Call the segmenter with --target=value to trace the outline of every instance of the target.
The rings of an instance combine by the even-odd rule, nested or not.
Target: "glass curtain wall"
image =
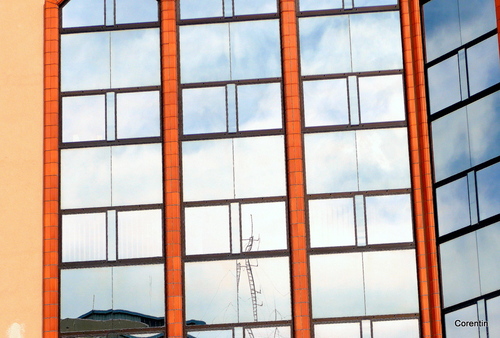
[[[419,312],[416,263],[410,191],[411,187],[404,89],[400,13],[397,0],[312,1],[300,0],[298,4],[305,163],[309,234],[310,285],[312,298],[312,318],[315,337],[419,337]]]
[[[213,0],[209,1],[181,0],[179,4],[178,30],[179,34],[181,130],[182,176],[184,247],[183,251],[186,330],[188,337],[291,337],[291,289],[290,284],[286,176],[283,120],[281,56],[278,5],[276,0],[245,1],[239,0],[231,1]]]
[[[499,335],[500,267],[498,262],[500,234],[500,116],[500,68],[498,38],[494,0],[432,0],[425,3],[422,8],[424,21],[429,111],[431,126],[435,194],[437,209],[437,226],[441,268],[442,299],[446,337],[495,337]],[[488,321],[490,326],[459,327],[455,320]]]
[[[63,5],[61,12],[61,59],[60,204],[61,237],[60,274],[60,333],[62,337],[163,337],[165,323],[163,213],[163,186],[160,86],[160,51],[158,3],[154,0],[71,0]]]

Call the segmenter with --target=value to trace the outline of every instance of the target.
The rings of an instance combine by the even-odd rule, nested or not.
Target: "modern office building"
[[[2,260],[0,333],[9,338],[219,337],[224,338],[290,337],[402,338],[419,337],[500,337],[500,124],[499,0],[25,0],[0,3],[1,40],[5,50],[0,54],[0,186],[0,256]]]

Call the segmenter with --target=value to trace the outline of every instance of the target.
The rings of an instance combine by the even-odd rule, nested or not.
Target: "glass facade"
[[[405,25],[407,0],[178,0],[72,0],[63,2],[59,10],[59,187],[58,336],[67,338],[170,337],[256,338],[261,337],[420,337],[426,335],[429,305],[425,304],[426,263],[420,244],[427,239],[419,226],[418,170],[413,154],[423,150],[412,143],[411,99]],[[443,331],[447,337],[495,337],[500,330],[500,267],[496,259],[500,237],[500,127],[500,68],[494,0],[432,0],[421,2],[428,118],[420,127],[431,142],[432,177],[429,216],[435,203],[436,234],[438,255]],[[455,321],[489,322],[489,326],[461,327]],[[173,19],[166,23],[166,11]]]

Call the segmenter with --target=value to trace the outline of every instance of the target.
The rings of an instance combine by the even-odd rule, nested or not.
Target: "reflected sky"
[[[498,43],[498,36],[492,36],[484,41],[471,47],[466,50],[467,56],[468,75],[470,95],[473,95],[499,82],[500,82],[500,66],[498,50],[499,50]]]
[[[359,94],[361,118],[361,123],[381,122],[390,121],[401,121],[405,120],[405,110],[403,90],[403,80],[401,75],[386,75],[388,76],[362,77],[358,77],[359,87]]]
[[[420,337],[419,332],[419,321],[416,319],[409,320],[401,320],[379,321],[372,321],[373,338],[398,338],[402,337],[409,338],[416,338]]]
[[[428,69],[428,84],[430,107],[431,114],[432,113],[436,112],[461,100],[462,96],[461,95],[458,58],[457,55],[455,55],[433,66]]]
[[[161,210],[138,210],[136,211],[128,211],[118,212],[117,236],[118,258],[120,259],[150,257],[158,257],[162,256],[163,250],[163,243],[162,214]]]
[[[495,164],[477,172],[477,188],[479,207],[479,215],[481,220],[488,218],[497,214],[500,212],[500,162]]]
[[[79,261],[106,260],[106,213],[93,213],[92,214],[62,215],[62,262]]]
[[[106,136],[106,122],[105,95],[92,95],[88,96],[62,97],[62,141],[65,142],[91,141],[98,140],[105,140]]]
[[[104,0],[71,0],[63,7],[62,14],[62,27],[66,28],[69,27],[78,27],[85,26],[104,25]]]
[[[441,236],[471,224],[471,220],[469,206],[468,181],[466,176],[460,179],[438,188],[436,190],[437,211],[438,217],[439,235]]]
[[[361,332],[360,323],[349,323],[327,324],[318,324],[314,326],[314,337],[317,338],[345,337],[356,338],[361,338]]]
[[[116,118],[117,138],[130,138],[147,137],[160,136],[160,97],[159,92],[155,91],[149,92],[123,93],[116,94],[117,114]]]
[[[305,126],[313,126],[340,125],[349,123],[349,116],[347,92],[347,83],[346,79],[329,79],[331,80],[303,81],[304,110]]]
[[[465,321],[478,321],[478,312],[477,305],[475,304],[450,313],[445,315],[445,322],[446,332],[448,336],[456,338],[479,338],[479,332],[478,327],[456,326],[455,323],[456,320]]]

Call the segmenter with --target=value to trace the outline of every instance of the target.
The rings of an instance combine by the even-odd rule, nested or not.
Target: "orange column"
[[[59,120],[59,5],[61,1],[53,0],[47,0],[45,4],[44,63],[44,175],[43,217],[44,239],[43,244],[43,334],[43,338],[57,338],[59,327],[59,280],[58,276],[59,246],[59,223],[58,219],[59,205],[59,154],[58,150]]]
[[[291,245],[292,300],[293,304],[293,328],[295,337],[311,337],[310,304],[308,274],[307,243],[305,217],[305,197],[304,174],[303,147],[301,128],[301,122],[300,101],[297,20],[294,0],[280,0],[282,57],[285,107],[286,152],[287,162],[287,175]]]
[[[178,117],[179,119],[178,94],[177,40],[176,15],[176,0],[161,0],[161,34],[163,103],[164,167],[164,192],[166,236],[166,314],[167,336],[171,338],[175,337],[182,338],[184,322],[183,315],[183,295],[181,251],[182,247],[181,222],[180,163]]]
[[[401,0],[401,9],[403,40],[407,104],[410,146],[410,154],[413,192],[413,205],[416,233],[416,243],[421,323],[422,337],[441,337],[442,333],[439,276],[434,211],[430,152],[429,129],[427,116],[422,28],[419,0]]]

